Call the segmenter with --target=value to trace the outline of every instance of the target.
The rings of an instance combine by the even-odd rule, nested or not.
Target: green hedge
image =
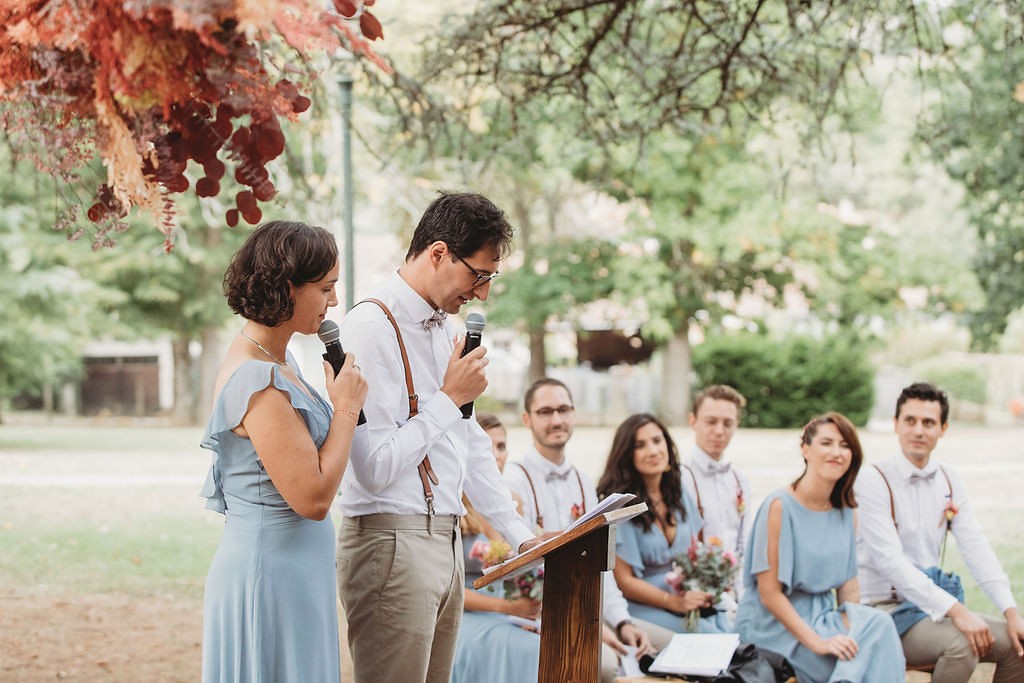
[[[867,423],[874,397],[874,370],[869,364],[864,348],[837,336],[820,340],[794,336],[779,341],[756,335],[740,334],[711,337],[694,349],[693,362],[697,388],[718,384],[728,384],[740,391],[748,401],[743,418],[743,425],[762,428],[791,428],[803,426],[810,417],[831,410],[840,411],[858,425]]]

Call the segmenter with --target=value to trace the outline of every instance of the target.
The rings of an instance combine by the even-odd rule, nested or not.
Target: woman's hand
[[[849,660],[854,658],[858,651],[858,645],[854,639],[845,635],[837,635],[826,639],[819,638],[811,650],[819,655],[830,655],[835,656],[841,660]]]
[[[325,380],[327,392],[336,411],[347,412],[353,412],[356,419],[365,401],[368,389],[368,384],[356,365],[354,353],[348,352],[342,367],[336,377],[330,362],[324,361]]]
[[[542,603],[540,601],[528,598],[517,598],[517,599],[506,601],[506,613],[515,616],[527,619],[536,619],[540,616]]]
[[[692,590],[688,590],[681,595],[677,594],[671,594],[667,600],[666,609],[671,612],[681,615],[696,609],[711,607],[711,602],[712,594],[701,591]]]

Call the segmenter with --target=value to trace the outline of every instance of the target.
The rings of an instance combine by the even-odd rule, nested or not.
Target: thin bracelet
[[[358,411],[354,410],[346,409],[342,408],[338,408],[334,411],[352,417],[353,420],[358,421]]]

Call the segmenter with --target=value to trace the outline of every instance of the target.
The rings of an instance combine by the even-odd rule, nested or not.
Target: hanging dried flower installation
[[[370,59],[387,72],[388,66],[371,50],[370,41],[383,37],[380,23],[368,9],[374,1],[335,0],[331,8],[306,0],[6,0],[0,10],[0,125],[21,152],[28,154],[42,171],[72,180],[75,171],[97,154],[106,168],[106,180],[97,188],[86,217],[98,226],[98,244],[111,229],[123,229],[128,210],[136,205],[160,216],[168,250],[174,220],[172,195],[191,189],[185,171],[191,160],[203,169],[193,189],[199,197],[217,197],[228,172],[242,188],[224,219],[232,226],[243,220],[253,225],[262,219],[259,202],[271,199],[277,191],[265,166],[285,150],[280,117],[294,119],[312,104],[304,94],[315,74],[310,64],[316,53],[341,48]]]

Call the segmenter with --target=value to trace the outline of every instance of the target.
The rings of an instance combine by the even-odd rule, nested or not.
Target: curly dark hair
[[[645,532],[649,531],[657,519],[642,478],[635,468],[634,461],[635,441],[638,430],[648,424],[654,424],[662,431],[668,451],[669,469],[661,478],[660,491],[663,501],[667,507],[667,523],[675,525],[674,511],[679,511],[682,520],[686,520],[686,511],[683,502],[680,462],[676,445],[665,425],[656,417],[649,413],[633,414],[620,424],[615,433],[604,471],[597,486],[599,497],[604,497],[614,492],[635,494],[640,502],[648,503],[648,510],[633,521],[639,520]]]
[[[901,392],[897,400],[895,414],[895,419],[899,419],[902,407],[907,400],[912,399],[928,402],[937,402],[940,406],[941,425],[947,424],[950,407],[947,394],[937,387],[929,383],[918,382],[905,387]]]
[[[294,302],[290,296],[289,285],[298,286],[322,279],[338,262],[338,250],[335,237],[325,229],[297,221],[272,221],[258,227],[233,256],[226,270],[223,281],[223,290],[230,308],[236,313],[249,320],[272,327],[290,319],[294,311]]]
[[[833,424],[839,432],[841,437],[847,444],[851,451],[851,463],[849,468],[834,484],[829,499],[833,507],[837,509],[845,507],[853,508],[857,506],[854,494],[854,483],[863,461],[863,452],[856,429],[852,422],[842,414],[835,411],[831,411],[822,415],[812,418],[804,427],[801,435],[801,445],[810,445],[819,428],[824,424]],[[791,484],[794,488],[807,472],[805,461],[805,471]]]
[[[470,193],[450,193],[444,192],[427,207],[414,232],[406,257],[407,262],[437,241],[445,241],[450,252],[461,257],[469,257],[485,247],[492,247],[497,250],[499,259],[504,259],[511,250],[511,243],[514,232],[504,212],[482,195]]]

